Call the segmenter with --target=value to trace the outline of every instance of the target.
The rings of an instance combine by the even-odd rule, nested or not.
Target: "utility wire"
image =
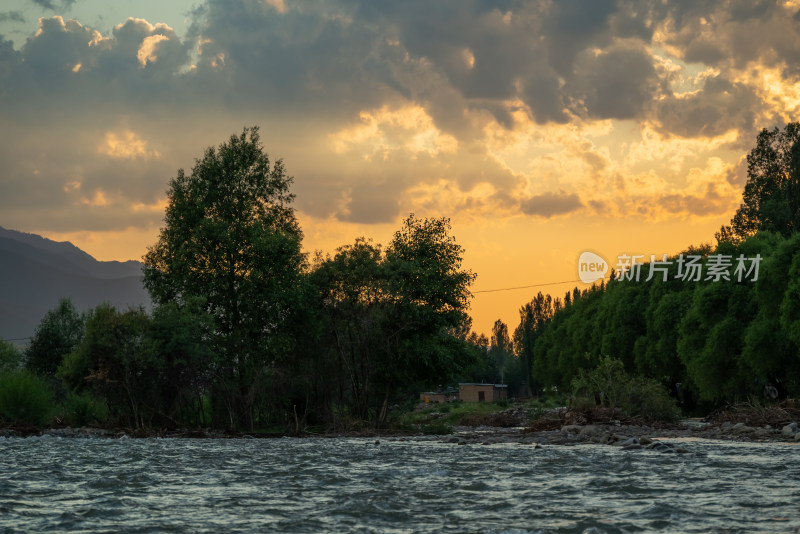
[[[473,294],[483,293],[487,293],[516,290],[557,285],[568,283],[572,283],[583,282],[579,279],[577,280],[569,280],[557,282],[542,283],[538,284],[511,287],[472,291]],[[31,339],[31,337],[22,338],[4,339],[2,340],[8,342],[13,341],[21,341]]]
[[[568,283],[584,282],[579,279],[577,280],[570,280],[558,282],[552,282],[521,286],[502,288],[483,290],[472,291],[473,294],[482,293],[489,293],[494,292],[507,291],[540,287],[556,285]]]

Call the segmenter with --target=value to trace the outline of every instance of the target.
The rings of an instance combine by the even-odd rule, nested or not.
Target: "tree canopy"
[[[731,241],[740,242],[760,231],[769,231],[778,233],[786,237],[800,229],[800,123],[794,122],[786,125],[783,131],[776,127],[772,129],[762,129],[756,140],[756,145],[747,156],[748,170],[748,178],[743,194],[743,201],[733,218],[729,226],[723,226],[716,236],[719,241]]]
[[[183,303],[192,298],[205,298],[205,309],[214,319],[216,330],[211,342],[221,358],[218,371],[225,380],[219,396],[224,399],[231,425],[250,419],[256,384],[262,384],[270,362],[270,356],[285,345],[283,325],[291,307],[292,293],[304,262],[300,247],[302,235],[291,204],[294,197],[289,190],[292,178],[287,175],[281,159],[271,163],[261,144],[257,127],[247,128],[216,148],[209,147],[187,175],[181,168],[170,184],[164,227],[157,242],[144,257],[144,282],[156,304]]]

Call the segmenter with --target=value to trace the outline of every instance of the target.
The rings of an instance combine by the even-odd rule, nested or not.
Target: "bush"
[[[660,421],[673,421],[678,418],[679,413],[674,401],[662,385],[654,380],[638,376],[632,377],[625,372],[621,361],[606,356],[596,368],[590,371],[582,370],[572,382],[575,407],[579,409],[587,409],[599,405],[626,416],[640,418],[647,422]]]
[[[52,394],[46,383],[38,377],[26,371],[0,373],[0,420],[12,424],[28,426],[41,426],[49,422],[53,412]]]
[[[108,417],[108,409],[106,405],[88,394],[81,395],[72,393],[67,398],[64,407],[64,419],[65,423],[71,426],[84,426],[96,423],[104,423]]]

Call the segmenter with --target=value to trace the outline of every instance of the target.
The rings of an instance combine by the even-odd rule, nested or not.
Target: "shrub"
[[[654,380],[638,376],[632,377],[625,372],[621,361],[606,356],[595,369],[589,371],[581,370],[578,376],[572,382],[575,407],[579,409],[589,409],[597,405],[607,408],[629,417],[637,417],[649,422],[656,421],[672,421],[678,418],[679,413],[674,401],[662,385]]]
[[[95,423],[103,423],[108,417],[108,409],[106,405],[88,394],[80,394],[71,393],[67,398],[64,407],[64,421],[71,426],[84,426]]]
[[[53,412],[52,394],[46,383],[38,377],[26,371],[15,371],[0,374],[0,419],[7,423],[28,426],[41,426],[48,422]]]

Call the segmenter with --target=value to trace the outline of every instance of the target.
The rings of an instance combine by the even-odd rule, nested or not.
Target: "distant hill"
[[[78,310],[82,311],[90,309],[103,302],[108,302],[121,309],[138,306],[150,307],[150,300],[142,284],[142,264],[136,261],[118,262],[107,262],[99,261],[69,242],[56,242],[37,235],[8,230],[0,227],[0,339],[26,338],[32,335],[45,313],[56,306],[60,297],[70,297]]]

